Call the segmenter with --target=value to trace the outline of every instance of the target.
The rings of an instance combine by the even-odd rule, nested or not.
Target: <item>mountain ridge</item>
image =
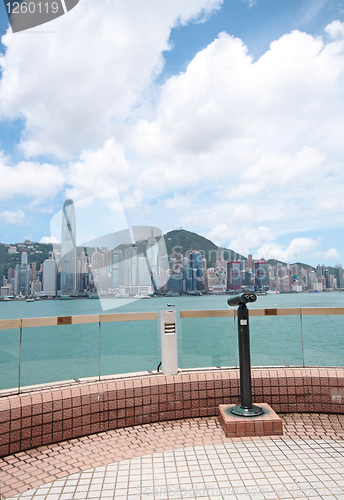
[[[176,253],[185,254],[193,250],[202,252],[207,262],[207,267],[211,267],[216,262],[218,249],[223,249],[224,260],[230,261],[241,260],[247,261],[248,258],[232,250],[218,246],[210,240],[196,233],[181,228],[169,231],[164,236],[168,256],[172,254],[174,249]],[[267,262],[271,265],[275,266],[279,264],[286,266],[288,264],[277,259],[269,259]],[[305,263],[297,262],[296,264],[300,267],[315,270],[315,268]]]

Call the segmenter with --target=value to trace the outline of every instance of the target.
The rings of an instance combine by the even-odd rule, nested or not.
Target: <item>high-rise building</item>
[[[167,285],[170,274],[168,258],[168,255],[164,255],[159,257],[158,262],[159,274],[161,287],[160,290],[161,292],[165,292],[169,290]]]
[[[124,255],[123,267],[124,271],[124,285],[127,287],[138,286],[138,263],[137,246],[130,246],[124,249]]]
[[[15,278],[15,269],[11,268],[9,268],[8,271],[8,281],[10,282],[12,278]]]
[[[4,272],[4,262],[5,248],[3,244],[0,244],[0,287],[3,286]]]
[[[23,265],[27,265],[28,263],[28,256],[27,252],[23,252],[21,255],[21,263],[22,267]]]
[[[189,259],[191,274],[191,291],[199,291],[204,289],[203,279],[204,275],[204,266],[202,260],[202,253],[194,251],[189,254]]]
[[[255,267],[255,285],[260,288],[260,287],[264,287],[269,285],[269,266],[268,262],[264,261],[256,261],[254,265]]]
[[[242,270],[241,273],[241,281],[243,286],[249,286],[250,284],[250,272],[247,270]]]
[[[138,285],[140,286],[144,286],[151,287],[152,285],[152,278],[151,273],[147,265],[146,259],[145,256],[141,255],[138,258]]]
[[[325,265],[317,265],[317,271],[316,269],[317,277],[320,278],[325,277],[326,269],[327,269]]]
[[[56,295],[57,285],[57,270],[56,261],[53,259],[46,259],[43,264],[43,292],[44,294],[52,296]]]
[[[334,272],[337,284],[337,288],[343,288],[344,286],[343,273],[343,269],[341,264],[337,264],[335,267]]]
[[[230,290],[240,290],[241,288],[242,283],[241,268],[240,261],[233,261],[231,262],[227,262],[227,289]]]
[[[30,270],[29,265],[21,265],[17,264],[15,270],[15,286],[14,290],[16,295],[28,296],[30,288],[29,289],[30,277]]]
[[[183,291],[191,291],[192,289],[192,276],[190,264],[188,257],[183,257],[182,259],[183,273]]]
[[[123,252],[120,250],[114,250],[112,253],[112,286],[113,288],[117,288],[123,285]]]
[[[31,264],[32,280],[36,280],[37,279],[37,275],[36,262],[34,262]]]
[[[212,292],[214,291],[214,287],[219,284],[215,270],[211,268],[206,271],[205,270],[204,279],[204,287],[207,292]]]
[[[64,203],[62,213],[61,251],[61,295],[74,295],[76,290],[76,229],[75,210],[73,201],[71,199],[67,199]]]
[[[151,234],[147,242],[146,249],[147,263],[149,270],[151,282],[152,286],[153,284],[154,291],[158,291],[161,287],[158,269],[159,249],[157,241],[153,235],[153,228]]]
[[[253,270],[253,261],[252,256],[250,253],[248,256],[247,266],[248,270]]]

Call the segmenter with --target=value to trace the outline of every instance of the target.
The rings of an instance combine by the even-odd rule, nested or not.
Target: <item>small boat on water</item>
[[[35,302],[36,299],[32,297],[30,297],[26,299],[26,302]]]

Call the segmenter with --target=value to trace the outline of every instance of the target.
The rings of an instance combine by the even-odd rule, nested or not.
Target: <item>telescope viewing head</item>
[[[244,293],[242,294],[233,296],[232,298],[229,298],[227,302],[229,306],[236,306],[245,305],[250,302],[255,302],[257,299],[257,295],[253,293]]]

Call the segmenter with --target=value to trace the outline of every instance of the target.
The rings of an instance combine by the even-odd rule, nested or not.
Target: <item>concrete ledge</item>
[[[185,371],[173,376],[165,376],[161,374],[151,374],[133,377],[129,375],[125,377],[90,382],[84,381],[56,387],[31,389],[31,391],[0,397],[0,457],[6,455],[36,447],[107,430],[142,424],[176,419],[218,415],[218,407],[222,404],[236,405],[239,401],[239,369],[210,369],[204,370]],[[268,368],[266,369],[252,369],[252,397],[256,404],[268,403],[276,413],[304,412],[344,413],[344,368]]]
[[[282,421],[267,403],[259,403],[259,407],[263,409],[264,413],[263,415],[251,417],[247,417],[235,415],[230,412],[234,405],[219,405],[219,419],[226,436],[227,437],[261,436],[282,435],[283,431]]]

